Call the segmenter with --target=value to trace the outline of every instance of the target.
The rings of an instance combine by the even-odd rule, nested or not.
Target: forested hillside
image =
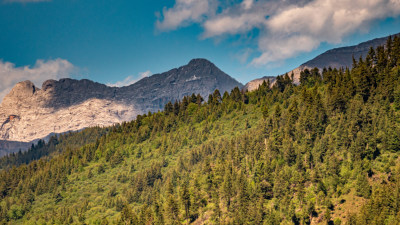
[[[271,89],[265,82],[257,91],[244,93],[237,88],[230,93],[220,94],[217,89],[204,103],[199,95],[186,96],[182,101],[167,104],[164,111],[138,116],[136,120],[112,127],[95,141],[81,146],[66,142],[60,153],[0,172],[0,222],[14,224],[243,224],[400,224],[400,38],[388,39],[386,46],[371,50],[365,59],[354,60],[352,69],[340,70],[328,68],[322,71],[306,70],[301,73],[301,85],[293,85],[288,75],[278,77],[275,85]]]
[[[8,169],[14,166],[18,166],[22,164],[27,164],[32,161],[48,156],[50,157],[54,154],[59,153],[68,148],[78,148],[81,146],[91,143],[95,143],[97,139],[108,132],[108,128],[93,127],[91,128],[87,128],[79,132],[70,132],[63,134],[52,136],[47,142],[47,143],[43,140],[39,140],[37,144],[33,144],[27,151],[20,151],[16,153],[12,153],[4,157],[0,158],[0,170]]]

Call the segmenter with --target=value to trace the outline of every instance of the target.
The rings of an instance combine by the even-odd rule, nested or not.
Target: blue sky
[[[341,0],[344,8],[328,5],[335,1],[324,0],[304,1],[286,1],[218,0],[163,0],[143,1],[135,0],[117,1],[91,0],[80,1],[74,0],[0,0],[0,74],[1,78],[0,92],[8,92],[10,87],[20,80],[32,79],[39,87],[43,80],[51,78],[56,79],[63,77],[86,78],[103,83],[124,85],[147,75],[162,72],[188,63],[192,58],[207,58],[228,74],[243,83],[267,75],[279,75],[296,67],[330,48],[356,44],[363,41],[400,32],[400,3],[396,0],[383,1],[376,0],[365,6],[362,0]],[[331,8],[351,12],[351,19],[342,19],[350,16],[332,13]],[[371,15],[358,15],[354,10],[366,9]],[[315,15],[310,17],[310,9]]]

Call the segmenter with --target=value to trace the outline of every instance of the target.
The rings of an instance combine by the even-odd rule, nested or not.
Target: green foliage
[[[67,148],[75,149],[87,144],[91,143],[95,143],[99,138],[108,132],[109,128],[92,127],[79,132],[70,132],[56,136],[52,136],[47,143],[43,140],[39,140],[37,144],[33,144],[26,152],[20,152],[11,154],[4,157],[0,158],[0,170],[4,169],[8,169],[13,166],[17,166],[30,163],[32,161],[40,159],[47,156],[47,157],[51,158],[61,152]]]
[[[330,224],[396,224],[400,222],[400,123],[399,98],[400,76],[400,40],[397,36],[384,47],[371,50],[367,58],[354,62],[354,69],[324,69],[321,73],[316,69],[302,71],[300,86],[294,86],[289,75],[279,76],[273,88],[266,82],[253,92],[244,92],[237,88],[223,95],[217,90],[209,97],[206,104],[200,95],[185,96],[181,101],[166,104],[164,112],[150,113],[138,116],[136,120],[116,125],[109,128],[94,128],[50,139],[48,143],[40,142],[27,153],[18,153],[0,160],[3,169],[0,173],[0,221],[13,224],[49,223],[54,224],[243,224],[308,224],[316,222]],[[43,154],[34,155],[44,149]]]

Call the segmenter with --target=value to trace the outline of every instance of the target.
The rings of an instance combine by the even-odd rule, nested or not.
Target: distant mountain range
[[[25,150],[36,140],[45,138],[52,134],[74,131],[93,126],[108,126],[113,124],[131,120],[140,114],[162,110],[167,102],[180,100],[185,96],[195,93],[207,98],[216,88],[222,92],[231,90],[237,86],[241,88],[243,85],[219,69],[212,63],[204,59],[193,59],[187,65],[159,74],[144,78],[130,86],[122,87],[111,87],[88,80],[77,80],[71,79],[49,80],[44,82],[41,88],[36,87],[31,81],[25,81],[18,83],[4,99],[0,107],[0,156],[21,149]]]
[[[300,79],[300,72],[307,68],[310,69],[317,67],[321,70],[328,67],[335,68],[352,68],[352,57],[358,60],[361,57],[365,57],[371,47],[375,48],[381,45],[384,45],[389,37],[389,36],[381,38],[378,38],[368,41],[352,46],[337,48],[329,50],[304,63],[297,68],[287,73],[290,75],[294,73],[294,83],[298,84]],[[257,89],[260,84],[265,80],[270,80],[271,84],[275,81],[275,77],[271,76],[267,76],[257,79],[253,80],[247,83],[244,88],[250,91]],[[392,37],[400,35],[400,34],[391,35]]]

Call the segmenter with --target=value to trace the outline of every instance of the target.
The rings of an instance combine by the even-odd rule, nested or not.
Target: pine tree
[[[190,213],[191,201],[191,197],[189,191],[189,184],[188,180],[185,180],[183,183],[181,193],[181,201],[183,206],[184,206],[185,211],[185,215],[188,225],[190,222]]]
[[[178,115],[180,111],[180,107],[178,102],[176,100],[173,106],[173,111],[175,116],[177,116]]]
[[[357,195],[365,198],[369,198],[371,194],[371,188],[368,181],[366,174],[362,173],[359,173],[357,177],[356,184],[356,189]]]
[[[171,102],[170,101],[165,105],[164,110],[164,111],[167,115],[173,111],[173,106]]]

